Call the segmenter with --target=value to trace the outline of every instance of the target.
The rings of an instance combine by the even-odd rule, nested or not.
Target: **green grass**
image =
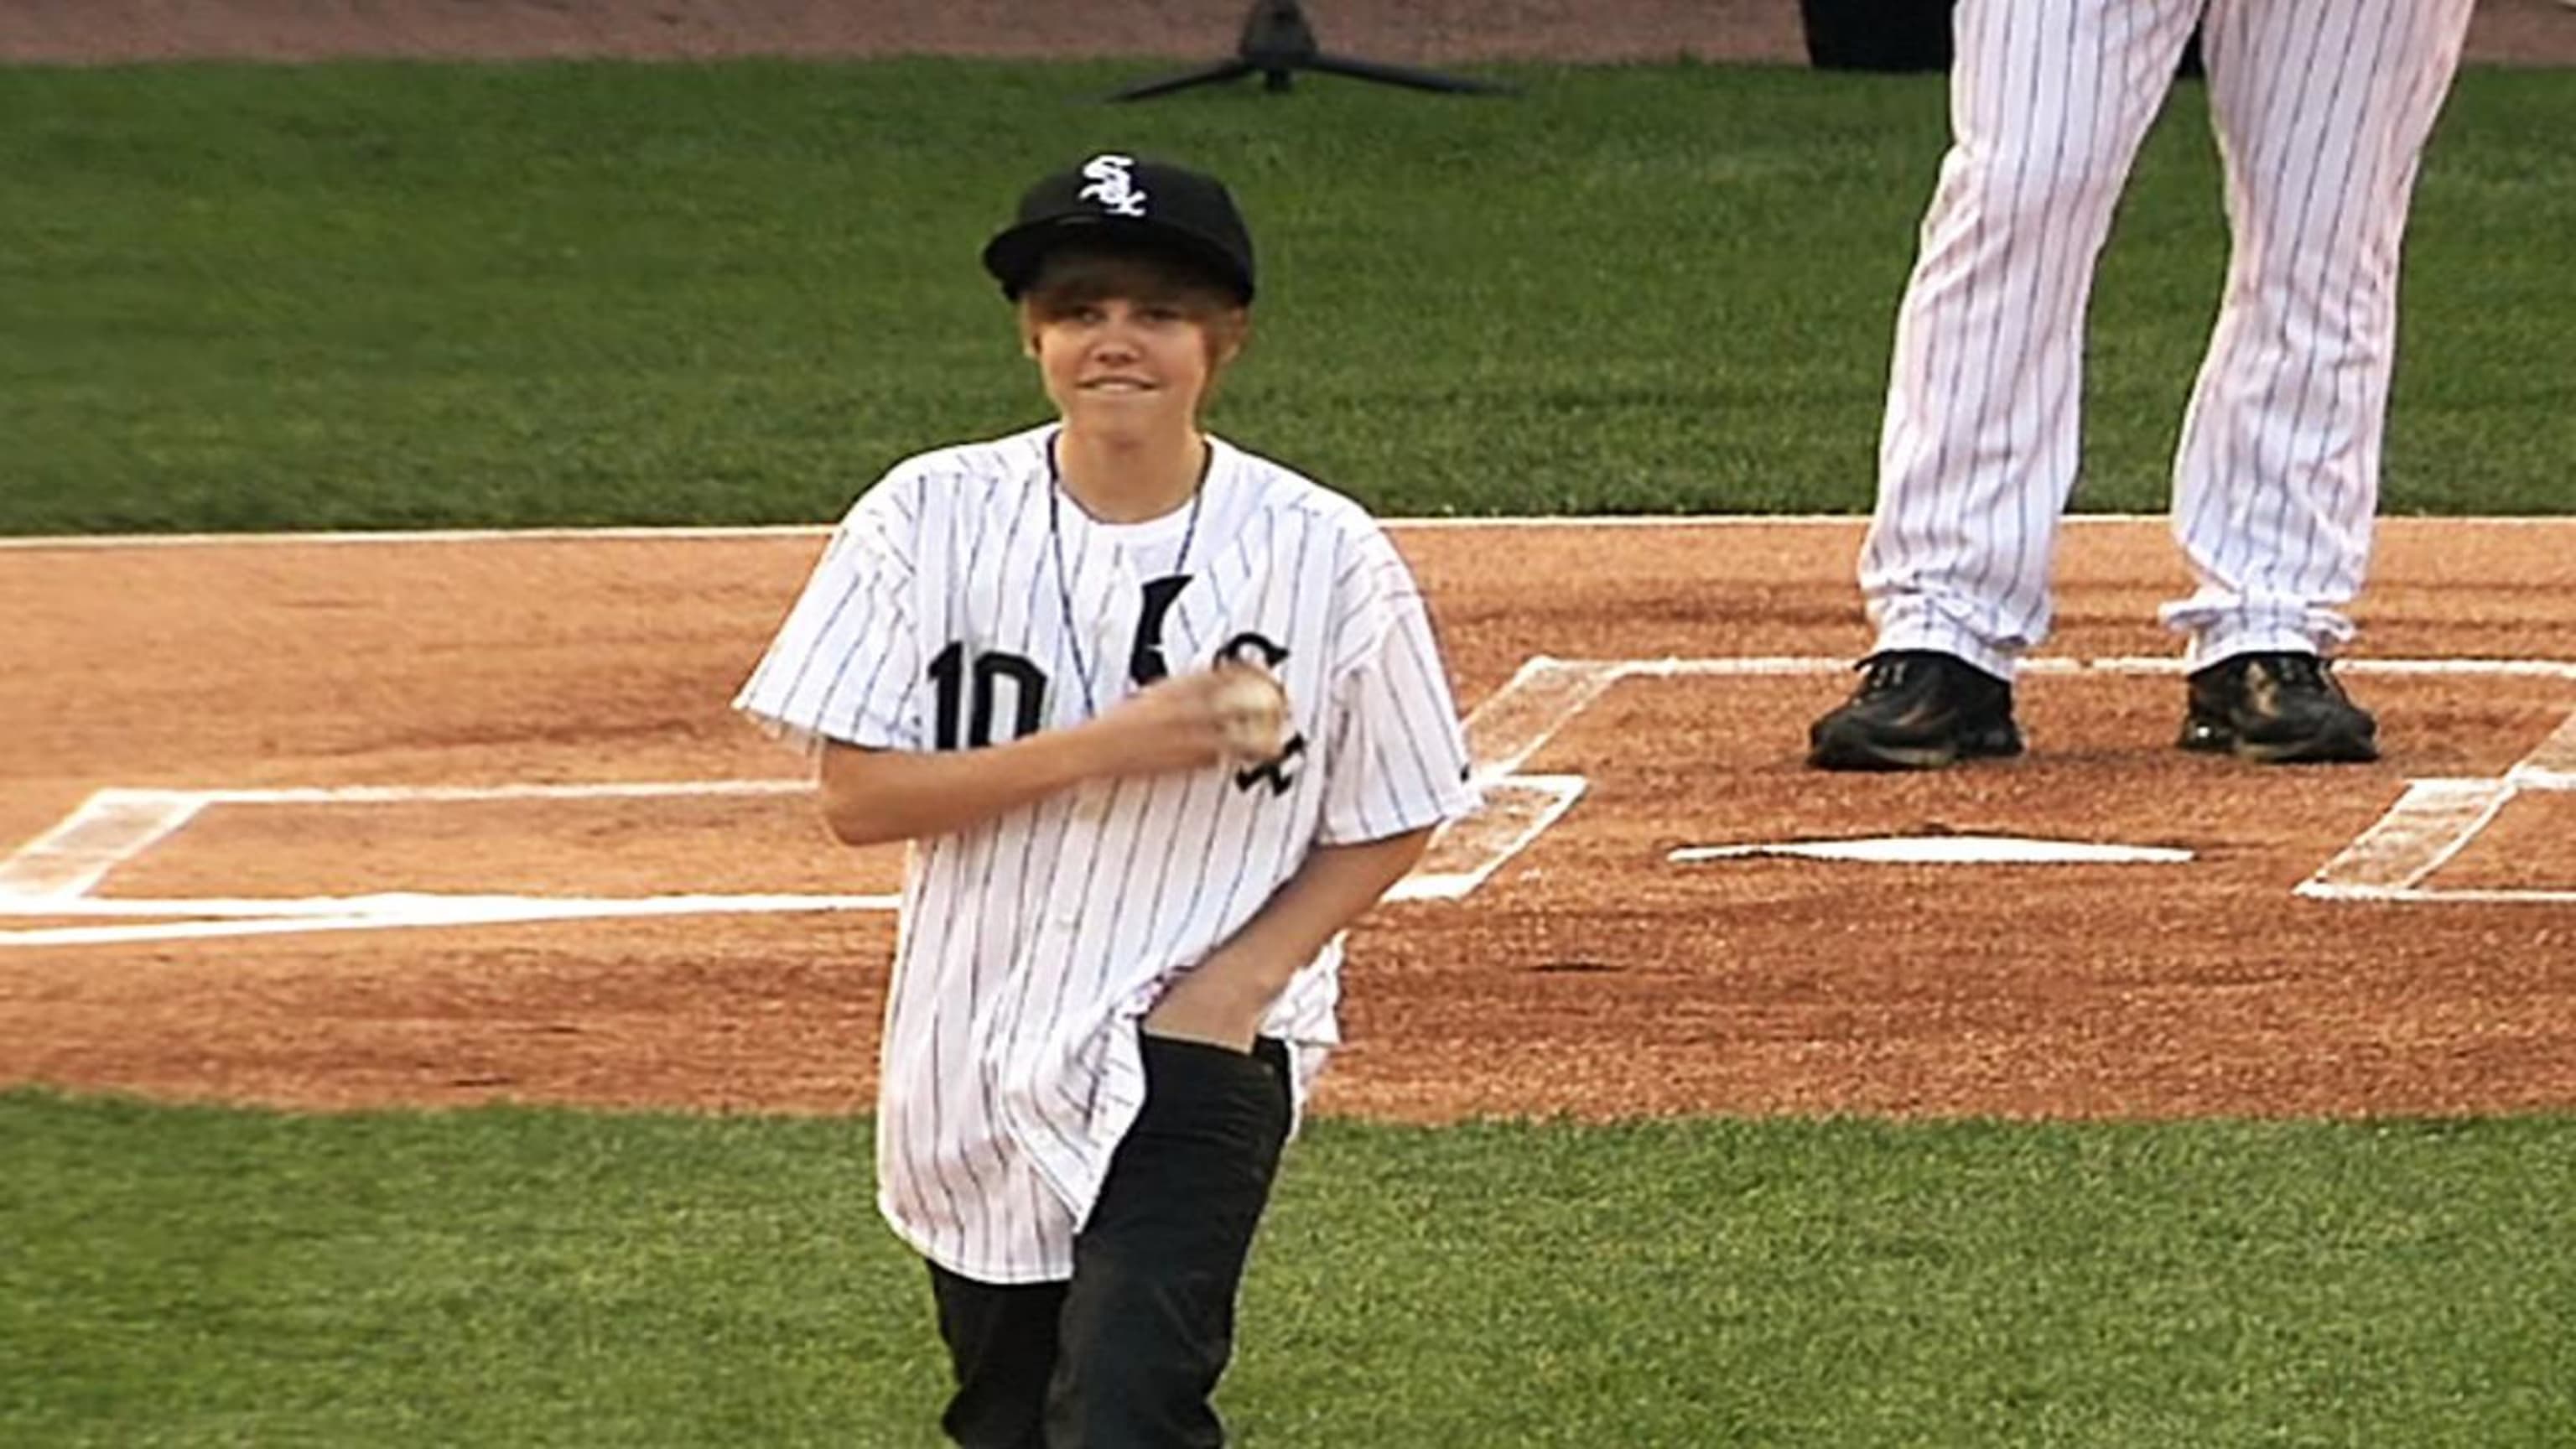
[[[1512,70],[1522,97],[1458,101],[1320,78],[1283,97],[1242,86],[1118,108],[1096,101],[1138,65],[842,64],[0,68],[0,533],[822,520],[902,453],[1035,421],[1044,406],[973,253],[1032,174],[1113,143],[1180,157],[1226,173],[1247,198],[1270,270],[1258,344],[1216,411],[1216,425],[1393,513],[1865,509],[1892,310],[1944,136],[1941,80],[1697,66]],[[2576,154],[2563,143],[2576,72],[2471,71],[2450,104],[2420,191],[2387,491],[2391,511],[2567,511],[2576,416],[2559,395],[2576,362],[2566,238],[2576,232]],[[2084,508],[2152,509],[2216,292],[2224,252],[2214,158],[2196,87],[2185,86],[2145,154],[2097,293]]]
[[[1257,348],[1220,403],[1217,425],[1396,513],[1863,509],[1889,325],[1943,133],[1939,81],[1698,67],[1516,71],[1524,97],[1464,103],[1318,80],[1283,98],[1244,88],[1112,109],[1092,102],[1138,66],[852,65],[0,69],[0,533],[821,520],[903,452],[1033,420],[1039,397],[972,254],[1024,179],[1093,148],[1129,144],[1219,169],[1246,195],[1270,268]],[[2445,1124],[1891,1125],[1785,1122],[1400,1130],[1324,1122],[1296,1150],[1247,1292],[1247,1344],[1224,1400],[1251,1447],[2556,1445],[2574,1442],[2576,1118]],[[865,1122],[536,1113],[309,1117],[0,1094],[0,1443],[32,1446],[923,1445],[942,1378],[920,1273],[872,1217]],[[2398,511],[2567,512],[2576,158],[2563,141],[2576,73],[2469,73],[2444,120],[2418,200],[2387,494]],[[2085,507],[2151,510],[2216,290],[2224,243],[2206,128],[2186,104],[2152,138],[2096,294]]]
[[[1629,1125],[1485,1124],[1435,1132],[1324,1121],[1294,1148],[1247,1290],[1245,1345],[1222,1401],[1250,1449],[1462,1446],[2341,1445],[2532,1446],[2575,1443],[2575,1294],[2576,1120],[2524,1119],[2459,1123],[2062,1125],[1693,1122]],[[914,1445],[928,1443],[943,1373],[921,1272],[872,1215],[864,1121],[592,1115],[518,1109],[320,1117],[141,1105],[23,1091],[1,1095],[0,1442],[33,1445]]]

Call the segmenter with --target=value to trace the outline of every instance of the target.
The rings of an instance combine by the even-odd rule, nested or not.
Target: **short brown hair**
[[[1076,307],[1112,297],[1176,304],[1204,319],[1245,308],[1229,283],[1189,257],[1163,249],[1124,244],[1102,244],[1086,240],[1053,247],[1039,263],[1020,299],[1039,319],[1057,316]]]

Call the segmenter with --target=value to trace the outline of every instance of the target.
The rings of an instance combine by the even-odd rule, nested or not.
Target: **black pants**
[[[1281,1042],[1264,1038],[1251,1056],[1213,1045],[1146,1036],[1141,1040],[1147,1098],[1113,1158],[1099,1200],[1076,1244],[1070,1281],[997,1287],[930,1266],[939,1323],[959,1386],[941,1419],[948,1436],[968,1449],[1212,1449],[1225,1439],[1210,1397],[1231,1356],[1235,1301],[1252,1238],[1268,1197],[1290,1118],[1287,1054]]]

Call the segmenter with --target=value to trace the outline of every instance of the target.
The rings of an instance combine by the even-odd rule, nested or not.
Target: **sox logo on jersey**
[[[1055,503],[1046,429],[925,455],[898,466],[852,508],[736,705],[787,738],[893,749],[967,748],[1074,722],[1184,661],[1257,658],[1282,680],[1296,742],[1280,760],[1256,769],[1100,780],[911,850],[882,1050],[878,1162],[881,1208],[905,1241],[948,1270],[994,1284],[1067,1277],[1072,1238],[1144,1093],[1133,1026],[1169,981],[1243,926],[1316,845],[1385,839],[1471,810],[1463,736],[1416,584],[1383,532],[1358,507],[1284,468],[1213,439],[1200,524],[1105,525]],[[1336,1039],[1339,941],[1297,974],[1262,1029],[1290,1043],[1302,1090]]]
[[[1287,794],[1293,785],[1292,772],[1308,747],[1304,733],[1292,731],[1275,759],[1237,771],[1233,778],[1238,789],[1249,790],[1266,783],[1274,794]],[[1225,642],[1210,663],[1231,661],[1257,665],[1276,673],[1289,656],[1289,650],[1256,631],[1246,631]]]

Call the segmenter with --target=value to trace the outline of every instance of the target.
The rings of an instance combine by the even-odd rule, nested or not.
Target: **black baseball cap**
[[[1052,249],[1076,238],[1132,240],[1142,248],[1168,250],[1204,268],[1246,304],[1256,291],[1251,237],[1228,189],[1215,178],[1174,165],[1118,153],[1103,153],[1036,183],[1021,196],[1015,223],[992,239],[982,251],[983,265],[1000,283],[1005,296],[1017,301]]]

